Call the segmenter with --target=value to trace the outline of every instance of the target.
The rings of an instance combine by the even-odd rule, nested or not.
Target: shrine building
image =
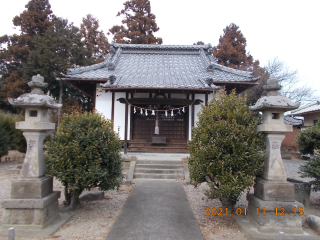
[[[89,66],[71,69],[67,73],[62,79],[93,98],[95,109],[109,119],[113,120],[114,131],[119,132],[120,139],[125,142],[124,152],[131,151],[154,152],[188,152],[188,142],[192,136],[191,131],[198,119],[197,115],[201,108],[200,103],[207,105],[208,101],[215,97],[219,90],[225,88],[228,92],[235,88],[238,94],[255,85],[257,80],[252,73],[233,69],[219,65],[212,54],[212,45],[142,45],[117,44],[113,43],[103,62]]]

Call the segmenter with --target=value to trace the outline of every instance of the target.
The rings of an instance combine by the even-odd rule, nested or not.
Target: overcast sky
[[[219,38],[223,33],[223,29],[231,23],[236,23],[247,40],[247,49],[255,59],[259,60],[262,66],[275,57],[286,63],[292,69],[298,69],[304,84],[308,84],[320,89],[319,62],[317,58],[320,54],[319,42],[320,38],[320,27],[319,0],[270,0],[266,1],[250,0],[230,0],[226,1],[216,0],[199,0],[195,1],[177,0],[150,0],[152,13],[156,14],[156,21],[160,29],[155,35],[163,38],[163,45],[190,45],[198,41],[210,43],[214,46],[218,44]],[[101,30],[107,32],[114,24],[120,24],[121,17],[116,17],[117,12],[122,9],[124,0],[96,0],[82,1],[60,0],[49,0],[53,13],[60,17],[67,18],[70,22],[74,22],[79,27],[83,17],[90,13],[99,19]],[[12,21],[13,17],[24,11],[28,0],[14,0],[3,3],[0,10],[0,36],[14,33]]]

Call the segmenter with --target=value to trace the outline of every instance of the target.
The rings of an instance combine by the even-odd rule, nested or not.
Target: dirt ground
[[[29,240],[33,239],[42,240],[49,240],[58,239],[63,240],[67,239],[80,240],[103,240],[106,236],[120,213],[124,204],[134,185],[122,185],[119,191],[115,190],[106,192],[104,199],[90,202],[82,202],[78,209],[72,211],[73,217],[55,233],[49,237],[16,237],[17,240]],[[221,203],[215,199],[208,199],[204,193],[207,188],[207,184],[202,184],[195,189],[192,185],[184,185],[185,190],[201,231],[205,240],[216,240],[224,239],[228,240],[241,239],[248,239],[236,222],[232,216],[221,216],[205,215],[208,211],[207,208],[215,208],[217,209],[222,207]],[[10,198],[10,181],[21,177],[16,173],[8,173],[6,169],[15,169],[20,164],[16,161],[4,162],[0,163],[0,202],[6,198]],[[308,228],[305,219],[308,214],[320,216],[320,199],[319,194],[311,194],[311,200],[310,207],[304,209],[305,213],[303,219],[305,228]],[[61,212],[64,208],[64,203],[63,188],[60,182],[55,180],[54,183],[54,191],[61,191],[62,196],[59,200]],[[245,193],[235,207],[244,209],[243,208],[247,207],[247,203]],[[2,215],[3,209],[0,203],[0,225],[2,222]],[[0,236],[0,240],[6,240],[9,238]],[[96,188],[91,191],[97,191]]]

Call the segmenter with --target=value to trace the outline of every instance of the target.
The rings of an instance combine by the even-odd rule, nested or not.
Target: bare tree
[[[296,102],[308,102],[316,100],[316,90],[306,83],[299,75],[298,70],[293,70],[288,67],[285,63],[281,61],[276,57],[276,58],[269,60],[267,65],[265,68],[268,75],[272,78],[277,79],[282,87],[280,91],[282,95],[287,97]]]
[[[298,70],[293,70],[288,67],[283,61],[280,61],[276,56],[276,58],[269,60],[266,66],[255,69],[254,73],[256,77],[258,76],[261,78],[257,81],[260,84],[246,91],[248,97],[247,101],[248,105],[253,105],[259,98],[265,94],[263,88],[269,78],[273,78],[277,79],[282,87],[280,91],[281,95],[285,96],[296,102],[306,103],[317,100],[317,95],[316,90],[306,83],[299,75]]]

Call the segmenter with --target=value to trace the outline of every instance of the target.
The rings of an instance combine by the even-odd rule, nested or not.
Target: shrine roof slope
[[[284,116],[284,122],[286,125],[299,126],[303,124],[303,120],[302,119],[298,119],[291,116]]]
[[[319,112],[320,110],[320,102],[318,101],[313,103],[312,103],[305,106],[303,106],[295,110],[291,111],[291,114],[294,115],[305,115],[309,113],[315,112]]]
[[[113,44],[112,42],[110,52],[102,63],[73,69],[69,69],[67,75],[63,76],[65,80],[71,79],[84,80],[99,80],[106,83],[101,85],[106,88],[174,88],[207,89],[220,89],[216,84],[225,82],[242,83],[254,83],[259,78],[255,78],[251,72],[241,71],[225,67],[217,64],[215,59],[212,55],[212,48],[210,44],[206,45],[192,45],[188,46],[174,45],[145,45]]]

